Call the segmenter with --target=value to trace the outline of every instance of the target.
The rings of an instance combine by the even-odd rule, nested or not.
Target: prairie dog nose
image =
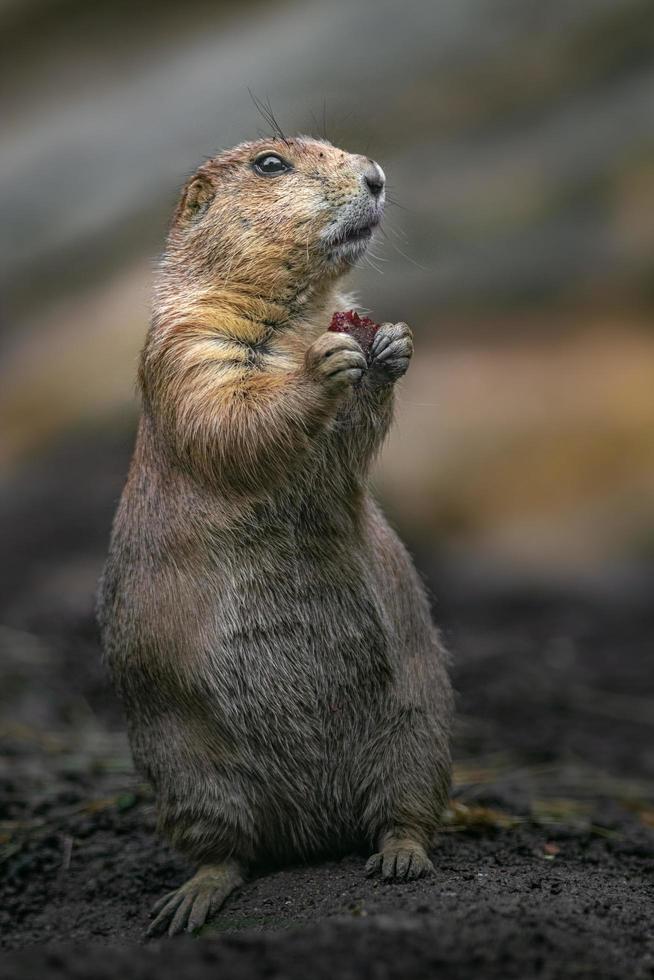
[[[375,161],[369,160],[368,165],[363,174],[364,181],[371,193],[375,197],[379,197],[384,189],[385,183],[385,175],[383,170]]]

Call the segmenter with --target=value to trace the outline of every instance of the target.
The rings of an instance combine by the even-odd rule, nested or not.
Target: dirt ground
[[[0,760],[0,978],[162,978],[388,978],[654,978],[654,612],[651,575],[613,576],[585,590],[474,581],[429,556],[421,564],[436,599],[435,610],[452,650],[459,709],[455,746],[456,786],[446,825],[434,853],[436,877],[399,886],[364,879],[362,854],[312,866],[278,869],[247,883],[199,938],[143,942],[150,906],[156,898],[182,881],[190,869],[155,835],[151,794],[131,770],[121,714],[102,672],[93,615],[92,589],[102,558],[111,514],[125,470],[129,439],[96,435],[58,448],[2,491],[0,507],[7,558],[0,570],[0,702],[3,751]]]

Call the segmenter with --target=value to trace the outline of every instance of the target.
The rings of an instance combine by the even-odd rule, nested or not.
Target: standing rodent
[[[366,871],[386,878],[413,878],[433,869],[426,853],[449,793],[451,693],[445,663],[422,586],[406,551],[367,492],[366,475],[391,423],[394,384],[406,371],[413,350],[407,325],[383,323],[367,356],[351,335],[326,331],[333,312],[351,306],[336,284],[363,253],[384,208],[384,175],[377,163],[304,136],[245,143],[206,162],[186,184],[172,222],[139,373],[143,410],[131,469],[116,517],[98,607],[105,657],[125,707],[134,759],[156,790],[160,829],[181,852],[201,866],[194,877],[158,904],[151,932],[197,929],[257,865],[373,847]]]

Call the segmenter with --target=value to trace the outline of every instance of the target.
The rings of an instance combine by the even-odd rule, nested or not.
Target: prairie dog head
[[[168,240],[166,265],[184,273],[186,279],[288,304],[322,280],[332,280],[346,272],[362,256],[383,213],[385,176],[380,166],[366,157],[342,151],[327,142],[306,137],[283,139],[276,138],[244,143],[205,162],[186,183],[174,216]]]

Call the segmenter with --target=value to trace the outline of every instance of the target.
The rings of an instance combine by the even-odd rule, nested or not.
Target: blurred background
[[[16,867],[11,923],[37,942],[55,914],[60,935],[77,920],[79,895],[57,871],[76,839],[73,866],[93,882],[102,873],[66,813],[94,799],[99,830],[113,799],[117,828],[127,798],[151,861],[165,862],[133,793],[123,719],[101,668],[93,605],[113,514],[128,468],[138,410],[135,389],[136,362],[148,323],[152,276],[181,183],[206,156],[267,130],[248,92],[269,103],[285,131],[327,135],[336,145],[377,158],[388,175],[390,199],[383,231],[351,280],[361,306],[379,320],[407,320],[415,330],[417,354],[401,391],[397,422],[375,474],[375,490],[420,564],[451,650],[458,701],[456,794],[541,820],[543,797],[622,800],[653,827],[654,621],[654,22],[650,0],[312,0],[277,2],[201,0],[0,0],[0,117],[2,121],[0,257],[0,865],[10,856]],[[107,934],[106,909],[91,890],[86,914]],[[140,864],[128,884],[135,894],[146,877]],[[584,816],[588,833],[611,818]],[[70,888],[70,905],[45,900]]]

